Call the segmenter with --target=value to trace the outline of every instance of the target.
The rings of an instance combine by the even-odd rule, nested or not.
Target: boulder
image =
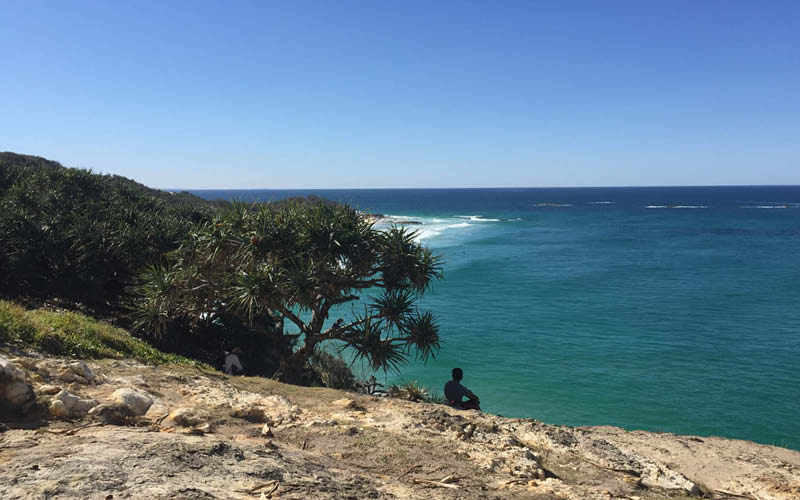
[[[84,361],[77,361],[66,364],[59,373],[58,377],[61,381],[69,383],[74,382],[85,385],[96,383],[96,377],[92,371]]]
[[[98,405],[98,401],[91,399],[84,399],[63,389],[51,400],[50,407],[50,412],[53,417],[63,419],[81,418],[87,415],[90,409]]]
[[[45,384],[40,386],[36,390],[37,393],[43,395],[55,395],[63,389],[59,386],[47,384]]]
[[[133,415],[138,416],[145,415],[153,403],[153,399],[149,394],[129,388],[120,388],[115,391],[111,397],[114,402],[120,403],[126,405],[131,411]]]
[[[50,401],[49,410],[51,417],[58,419],[66,419],[70,418],[70,413],[69,409],[65,403],[60,400],[54,399]]]
[[[162,427],[192,427],[200,424],[200,420],[195,415],[194,410],[187,408],[178,408],[170,413],[162,423]]]
[[[170,413],[169,408],[165,405],[159,403],[155,403],[150,406],[144,417],[154,421],[166,416]]]
[[[93,420],[112,425],[126,425],[130,417],[136,416],[128,405],[118,402],[108,404],[100,404],[89,410],[88,414]]]
[[[35,394],[32,386],[28,383],[24,372],[12,362],[5,358],[0,358],[0,413],[6,413],[10,415],[21,415],[26,413],[32,409],[35,404]]]
[[[195,426],[190,428],[181,430],[181,433],[188,435],[202,436],[209,433],[213,433],[213,426],[209,423],[203,423],[205,424]]]
[[[231,416],[256,423],[263,423],[268,421],[269,419],[263,407],[255,405],[250,406],[241,406],[232,408]]]

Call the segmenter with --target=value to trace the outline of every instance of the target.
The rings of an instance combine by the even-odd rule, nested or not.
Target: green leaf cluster
[[[210,219],[214,208],[203,200],[187,202],[190,198],[184,195],[177,197],[184,201],[170,200],[171,194],[150,189],[122,177],[96,174],[86,170],[70,169],[41,158],[0,152],[0,297],[13,298],[58,299],[71,304],[80,304],[97,313],[107,314],[120,309],[128,286],[132,284],[134,276],[146,265],[159,261],[164,253],[176,248],[194,224]]]
[[[283,349],[277,375],[289,381],[297,381],[318,344],[333,340],[352,349],[356,360],[363,359],[374,369],[397,369],[413,354],[426,361],[439,350],[439,327],[432,313],[420,311],[416,304],[434,280],[441,278],[441,259],[416,241],[416,232],[398,226],[380,232],[364,214],[349,206],[316,202],[274,205],[237,203],[194,229],[164,265],[151,266],[140,275],[133,312],[137,329],[157,337],[174,334],[173,322],[178,320],[196,325],[243,326]],[[330,321],[332,308],[349,303],[353,309],[352,321]],[[300,334],[289,334],[289,327]]]

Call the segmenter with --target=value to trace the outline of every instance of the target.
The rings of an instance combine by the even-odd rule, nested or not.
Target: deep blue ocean
[[[440,394],[453,366],[464,368],[464,384],[480,396],[484,411],[515,417],[529,417],[556,424],[613,426],[688,434],[724,436],[800,449],[800,186],[768,187],[747,187],[315,190],[192,191],[202,197],[266,201],[311,193],[391,217],[386,221],[418,221],[419,239],[445,258],[445,279],[434,284],[422,305],[438,315],[443,343],[439,358],[426,364],[412,362],[399,373],[379,377],[386,383],[416,380]]]

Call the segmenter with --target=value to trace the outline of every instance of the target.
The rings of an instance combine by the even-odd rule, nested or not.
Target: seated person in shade
[[[460,383],[463,377],[463,371],[459,368],[452,369],[452,379],[445,384],[444,389],[445,398],[450,406],[460,409],[475,409],[480,410],[479,401],[478,397]],[[466,396],[467,400],[463,400]]]
[[[224,373],[231,375],[237,375],[243,373],[243,367],[239,358],[237,355],[243,353],[238,347],[234,348],[232,352],[226,352],[224,364]]]

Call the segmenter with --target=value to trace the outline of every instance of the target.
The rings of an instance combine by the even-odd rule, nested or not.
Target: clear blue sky
[[[292,188],[800,184],[800,1],[466,1],[219,1],[3,1],[0,5],[0,149],[43,156],[69,165],[122,175],[162,188]]]

